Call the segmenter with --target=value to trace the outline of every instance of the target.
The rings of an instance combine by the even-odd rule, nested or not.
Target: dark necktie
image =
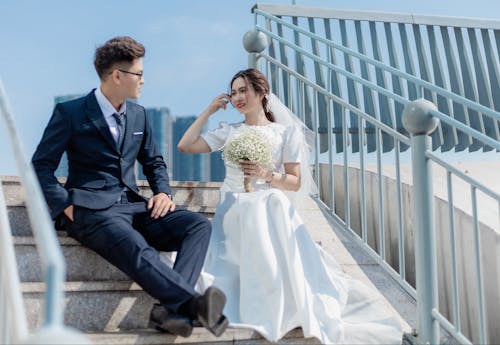
[[[113,115],[114,119],[115,118],[117,125],[118,134],[116,142],[118,148],[120,151],[123,143],[123,142],[125,131],[125,117],[124,113],[119,114],[115,113]]]

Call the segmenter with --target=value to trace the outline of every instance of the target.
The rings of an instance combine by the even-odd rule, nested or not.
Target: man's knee
[[[198,213],[192,212],[190,212],[190,228],[197,232],[205,234],[210,237],[211,231],[211,222],[204,216]]]

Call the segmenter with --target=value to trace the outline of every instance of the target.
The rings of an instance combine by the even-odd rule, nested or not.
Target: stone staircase
[[[237,343],[242,344],[262,344],[267,342],[255,332],[250,330],[230,328],[218,339],[202,328],[196,328],[189,338],[171,336],[146,328],[150,310],[155,301],[125,275],[94,253],[67,236],[64,231],[58,231],[58,236],[67,265],[67,281],[65,285],[65,323],[86,333],[95,344],[169,344],[173,343],[196,344],[204,343],[219,344]],[[392,311],[397,314],[409,325],[415,325],[415,303],[384,270],[349,238],[334,229],[328,218],[311,199],[302,215],[314,239],[333,255],[347,273],[378,289],[384,296]],[[18,179],[14,177],[3,177],[2,181],[11,224],[26,310],[30,329],[37,329],[42,323],[44,284],[37,251],[24,204],[25,197]],[[218,198],[219,183],[172,182],[174,198],[178,206],[202,213],[212,218]],[[318,344],[317,340],[304,338],[300,329],[295,329],[278,343],[283,344]],[[142,183],[140,187],[144,196],[150,193],[146,184]]]

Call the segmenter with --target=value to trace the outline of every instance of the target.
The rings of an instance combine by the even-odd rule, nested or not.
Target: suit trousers
[[[180,306],[198,294],[194,291],[194,286],[202,269],[211,233],[211,225],[207,218],[199,214],[185,210],[177,210],[167,213],[164,217],[156,219],[151,218],[145,201],[129,202],[121,200],[107,209],[101,210],[95,210],[74,206],[74,222],[67,220],[66,229],[69,235],[85,246],[89,248],[117,267],[143,288],[148,294],[157,299],[169,310],[177,312]],[[161,260],[158,251],[177,251],[175,265],[171,268]]]

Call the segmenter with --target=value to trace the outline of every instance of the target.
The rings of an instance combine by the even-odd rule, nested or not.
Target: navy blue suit
[[[204,216],[185,210],[176,210],[157,220],[151,218],[150,213],[146,208],[147,200],[138,194],[134,170],[136,160],[140,162],[154,194],[163,193],[172,195],[165,163],[157,148],[143,107],[127,101],[125,136],[121,150],[116,145],[93,91],[86,96],[66,103],[57,104],[32,159],[33,165],[38,177],[53,219],[67,230],[68,234],[99,254],[126,273],[146,291],[172,311],[177,311],[180,305],[196,295],[193,287],[202,268],[210,236],[210,224]],[[67,152],[69,167],[67,182],[63,187],[53,175],[65,150]],[[158,251],[177,251],[176,262],[172,270],[159,259]],[[70,205],[74,205],[74,220],[70,221],[62,212]],[[124,197],[124,190],[128,191]]]

